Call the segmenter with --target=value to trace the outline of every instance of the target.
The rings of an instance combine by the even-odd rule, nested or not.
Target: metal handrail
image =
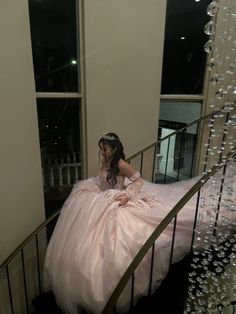
[[[46,220],[41,224],[23,241],[6,259],[0,266],[0,273],[25,246],[45,227],[52,220],[60,213],[61,209],[59,209]],[[176,134],[193,125],[214,115],[219,113],[223,110],[225,106],[223,105],[220,109],[213,112],[192,122],[178,130],[177,130],[166,136],[160,139],[154,143],[148,146],[142,150],[133,155],[127,159],[125,160],[129,161],[132,159],[148,150],[157,144],[160,143],[168,138],[169,138]]]
[[[153,143],[136,153],[127,159],[127,161],[131,161],[129,160],[133,159],[143,153],[150,149],[154,146],[162,142],[176,134],[183,131],[184,130],[195,124],[196,124],[210,117],[216,115],[214,114],[222,113],[223,108],[224,110],[225,105],[219,108],[219,109],[204,116],[198,119],[193,121],[185,126],[175,131],[174,131],[168,135],[160,139],[159,139]]]
[[[211,170],[201,177],[198,182],[193,185],[192,187],[180,200],[166,216],[161,222],[148,239],[141,248],[127,269],[117,285],[102,312],[102,314],[108,314],[112,313],[114,307],[120,296],[134,272],[144,257],[167,226],[174,218],[183,207],[190,199],[205,183],[208,179],[212,176],[223,166],[230,160],[236,156],[236,147],[231,151],[233,152],[228,153],[227,157],[224,161],[224,163],[212,167]]]
[[[186,202],[183,197],[176,205],[160,224],[156,231],[151,236],[146,242],[131,264],[118,284],[102,313],[106,314],[110,313],[112,307],[117,301],[127,282],[130,278],[130,272],[132,277],[132,287],[134,282],[134,272],[132,272],[132,269],[136,269],[138,265],[144,256],[151,246],[154,246],[155,241],[173,218],[178,213],[188,200],[195,193],[193,189],[194,188],[199,189],[204,183],[199,181],[199,187],[196,183],[193,188],[186,193]],[[11,287],[9,273],[9,263],[19,254],[21,254],[22,260],[22,266],[23,272],[26,307],[28,314],[28,303],[27,288],[25,280],[24,248],[35,238],[36,242],[37,250],[37,263],[38,271],[39,291],[41,292],[40,270],[39,261],[38,234],[55,218],[60,215],[61,209],[59,209],[52,215],[42,223],[19,245],[7,258],[0,266],[0,274],[5,268],[8,282],[9,296],[11,304],[12,313],[14,313],[14,307],[13,305]],[[157,144],[167,139],[170,139],[174,135],[178,133],[195,124],[199,123],[199,122],[217,114],[221,112],[224,107],[223,105],[220,109],[213,112],[192,122],[186,126],[180,129],[173,132],[167,136],[159,140],[140,151],[127,159],[128,162],[132,159],[141,154],[141,173],[142,171],[143,157],[143,153],[154,146],[154,154],[156,155]],[[211,174],[202,177],[202,180],[207,180],[213,172],[214,173],[222,166],[213,167]],[[236,151],[229,156],[231,157],[235,155]],[[155,163],[153,163],[153,168],[152,170],[154,174],[154,167]],[[154,247],[153,252],[154,254]],[[175,221],[176,224],[176,218]]]
[[[21,244],[12,252],[0,266],[0,274],[3,270],[14,258],[29,242],[33,240],[34,237],[54,219],[60,213],[61,209],[59,209],[47,219],[36,228]]]

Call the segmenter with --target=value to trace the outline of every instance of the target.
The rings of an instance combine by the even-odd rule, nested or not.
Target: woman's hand
[[[126,204],[129,200],[129,198],[127,194],[124,194],[120,195],[114,200],[119,201],[119,206],[123,206],[126,205]]]

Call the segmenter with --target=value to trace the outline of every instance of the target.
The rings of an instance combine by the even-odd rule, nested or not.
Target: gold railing
[[[191,196],[204,184],[203,181],[199,181],[185,196],[184,198],[180,200],[172,210],[160,224],[151,237],[147,241],[141,249],[140,251],[125,273],[104,310],[104,314],[106,313],[110,313],[111,309],[116,301],[117,301],[118,297],[129,279],[132,273],[137,266],[139,264],[143,257],[153,244],[154,239],[157,239],[158,237],[168,224],[177,214]],[[10,303],[11,303],[11,312],[14,313],[14,307],[12,299],[11,282],[9,274],[9,263],[13,261],[16,257],[21,255],[22,259],[22,269],[24,278],[25,294],[26,305],[27,313],[29,313],[28,305],[27,292],[27,285],[25,279],[25,270],[24,253],[24,249],[34,238],[36,244],[37,262],[39,289],[41,293],[41,277],[40,270],[39,259],[38,236],[40,232],[48,226],[50,222],[54,219],[59,216],[61,210],[58,210],[46,220],[29,235],[10,255],[0,266],[0,274],[5,270],[6,272]],[[185,130],[189,127],[198,124],[203,121],[217,114],[224,112],[224,106],[222,108],[194,121],[186,126],[178,130],[150,145],[145,148],[127,159],[129,162],[136,158],[136,157],[141,156],[141,167],[140,171],[142,174],[142,165],[144,153],[150,149],[154,147],[155,153],[156,154],[157,145],[162,142],[169,139],[176,134]],[[206,180],[220,167],[213,167],[212,172],[203,176],[202,180]],[[152,168],[152,176],[154,176],[155,157]],[[231,157],[235,155],[235,153],[231,153]]]
[[[209,172],[208,172],[200,178],[198,182],[194,184],[190,190],[186,193],[174,207],[161,222],[144,244],[141,248],[120,280],[103,310],[101,314],[110,314],[114,313],[115,306],[121,294],[129,281],[134,275],[134,273],[138,266],[150,249],[150,248],[154,246],[155,242],[162,233],[166,228],[172,221],[174,219],[176,220],[177,215],[186,203],[190,200],[192,196],[199,192],[201,188],[208,180],[211,177],[221,168],[227,164],[227,162],[231,160],[236,157],[236,147],[232,152],[228,154],[226,159],[219,165],[212,167]],[[195,216],[194,228],[196,223],[196,214]],[[154,251],[152,249],[152,254]],[[175,224],[174,227],[175,230]]]
[[[205,127],[205,132],[208,132],[208,138],[206,139],[207,143],[205,159],[204,163],[205,165],[203,169],[204,170],[208,161],[209,155],[207,149],[211,146],[212,138],[211,139],[214,122],[207,123],[210,125],[208,129],[206,129],[207,120],[216,117],[223,116],[225,120],[222,125],[225,126],[227,122],[235,112],[236,108],[234,104],[231,111],[227,111],[225,105],[214,111],[196,120],[162,138],[146,147],[128,158],[127,161],[130,163],[136,159],[140,158],[140,171],[141,175],[143,174],[144,154],[150,151],[154,152],[153,153],[152,162],[152,177],[150,181],[155,182],[156,173],[155,171],[156,165],[158,161],[156,157],[157,151],[160,147],[163,142],[168,141],[166,155],[166,160],[164,168],[165,168],[164,179],[163,183],[166,183],[167,169],[170,142],[171,138],[178,134],[182,134],[192,126],[196,126],[196,137],[197,145],[201,145],[202,135],[202,131]],[[192,155],[190,178],[193,174],[194,163],[197,159],[196,155],[197,151],[195,146],[195,150]],[[180,167],[178,167],[176,181],[179,181],[179,177]],[[181,152],[180,150],[179,163],[181,160]],[[185,143],[181,143],[181,145]]]

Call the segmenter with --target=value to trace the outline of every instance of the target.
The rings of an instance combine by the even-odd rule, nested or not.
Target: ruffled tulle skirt
[[[104,307],[119,280],[139,250],[154,230],[182,196],[186,193],[196,180],[196,179],[165,185],[157,185],[144,181],[144,185],[137,197],[122,207],[114,198],[123,191],[112,189],[102,192],[97,188],[95,177],[77,183],[63,206],[60,216],[52,236],[46,254],[44,274],[44,282],[45,290],[52,290],[60,307],[68,313],[77,313],[83,307],[93,313],[100,313]],[[183,209],[178,216],[174,246],[173,262],[180,260],[189,252],[191,244],[196,200],[192,199]],[[165,230],[158,239],[155,246],[155,254],[154,263],[159,266],[154,268],[152,287],[154,291],[165,277],[168,271],[173,232],[173,222]],[[141,263],[135,273],[134,302],[141,296],[147,293],[149,283],[151,259],[149,253]],[[130,301],[130,285],[128,285],[120,297],[117,308],[121,312],[126,311]]]

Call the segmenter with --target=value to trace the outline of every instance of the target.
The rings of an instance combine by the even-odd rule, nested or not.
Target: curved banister
[[[16,255],[36,236],[37,232],[38,233],[52,220],[60,213],[60,210],[58,210],[46,220],[27,237],[10,255],[0,266],[0,272],[4,269]],[[220,113],[225,108],[224,104],[221,108],[202,117],[177,130],[166,136],[151,144],[145,148],[141,150],[127,159],[125,160],[129,161],[137,156],[138,156],[151,148],[159,143],[160,143],[176,134],[193,125],[214,115]]]
[[[190,189],[186,195],[186,201],[182,199],[176,205],[160,224],[154,235],[151,236],[144,245],[125,273],[117,287],[114,291],[105,308],[103,313],[110,313],[111,307],[114,302],[118,299],[121,292],[127,281],[131,269],[135,269],[140,261],[142,260],[144,252],[148,251],[152,244],[150,244],[153,239],[158,237],[167,225],[184,205],[193,194],[193,189]],[[40,232],[56,217],[61,213],[61,209],[59,209],[47,219],[36,228],[14,251],[10,254],[0,266],[0,274],[5,268],[8,273],[8,265],[18,254],[22,253],[23,250],[27,245],[30,242],[35,238],[37,243],[37,237]],[[199,122],[217,114],[224,111],[224,105],[220,109],[213,112],[192,122],[184,127],[173,132],[167,136],[164,137],[135,154],[125,160],[129,161],[139,155],[142,154],[150,148],[155,147],[155,151],[158,144],[165,140],[195,124],[199,123]],[[203,180],[207,180],[213,172],[202,177]],[[201,184],[199,181],[199,187],[196,183],[194,187],[199,189],[202,186],[203,182]],[[215,173],[219,167],[213,167]],[[235,152],[229,156],[234,157],[235,156]],[[118,292],[118,297],[116,296]]]
[[[210,117],[216,115],[214,114],[222,113],[222,110],[224,110],[225,105],[219,108],[219,109],[204,116],[198,119],[193,121],[185,126],[179,129],[160,139],[159,139],[153,143],[136,153],[127,159],[127,161],[129,161],[131,160],[150,149],[154,146],[162,142],[178,133],[179,133],[188,128]]]
[[[7,258],[0,266],[0,273],[11,261],[38,233],[52,220],[60,213],[61,209],[60,209],[53,214],[39,226],[21,243]],[[202,117],[177,130],[153,143],[148,146],[130,157],[126,159],[128,161],[143,153],[159,143],[160,143],[165,140],[195,124],[212,116],[219,113],[225,108],[224,104],[221,108]]]
[[[174,218],[183,207],[190,199],[205,183],[205,182],[230,160],[236,156],[236,147],[232,152],[228,153],[227,157],[224,162],[219,165],[214,166],[204,175],[200,178],[198,182],[193,185],[192,187],[180,200],[166,216],[161,222],[148,239],[141,248],[127,269],[117,285],[102,312],[102,314],[109,314],[113,313],[113,309],[120,296],[139,264],[152,246],[163,231],[167,226]]]
[[[36,228],[21,244],[14,250],[0,266],[0,273],[14,258],[30,241],[32,241],[35,236],[42,230],[60,213],[61,209],[59,209],[47,219]]]

